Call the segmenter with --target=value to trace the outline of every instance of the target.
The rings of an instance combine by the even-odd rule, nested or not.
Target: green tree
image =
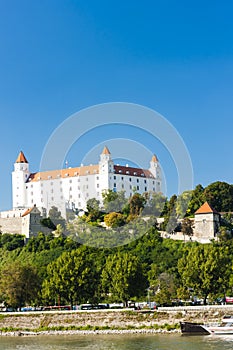
[[[233,210],[233,185],[223,182],[218,181],[213,183],[206,187],[203,194],[204,198],[204,200],[208,202],[216,211],[221,212],[232,212]]]
[[[100,201],[94,198],[92,198],[87,201],[87,210],[88,212],[86,218],[86,222],[88,223],[93,222],[97,222],[97,221],[102,219],[103,215],[103,214],[100,210]]]
[[[164,209],[165,204],[166,200],[166,196],[165,198],[162,193],[148,193],[148,196],[145,207],[143,211],[144,214],[147,215],[152,215],[158,217],[160,217]]]
[[[186,254],[178,262],[178,270],[180,274],[183,285],[186,288],[193,288],[195,293],[204,298],[205,305],[209,294],[224,293],[228,286],[229,282],[231,259],[229,252],[229,248],[225,246],[209,244],[207,245],[196,245],[187,250]]]
[[[9,263],[2,268],[0,274],[0,292],[1,300],[4,300],[7,305],[14,308],[18,308],[22,307],[26,303],[33,303],[36,299],[40,290],[41,285],[40,283],[40,279],[37,272],[33,266],[29,265],[24,265],[18,261],[16,262]]]
[[[199,186],[198,184],[192,192],[191,190],[191,197],[187,210],[187,216],[193,216],[195,213],[201,206],[205,201],[203,196],[204,190],[203,186],[199,184]]]
[[[104,221],[107,226],[114,228],[122,226],[126,223],[124,214],[113,212],[112,213],[106,214],[104,218]]]
[[[79,249],[68,252],[64,252],[54,261],[48,265],[47,272],[47,277],[43,284],[42,295],[45,300],[52,302],[57,299],[69,302],[72,306],[75,301],[79,303],[94,300],[96,297],[96,293],[98,289],[98,275],[95,263],[87,253],[85,250]]]
[[[176,289],[174,276],[166,272],[162,272],[158,277],[157,282],[157,290],[155,296],[155,301],[160,305],[171,305],[172,303],[172,299],[176,298]]]
[[[144,208],[146,203],[146,198],[142,195],[138,193],[135,193],[134,195],[129,198],[129,202],[130,214],[132,217],[139,216]]]
[[[191,238],[193,235],[193,222],[188,218],[184,218],[181,225],[181,232],[183,233],[184,237],[187,236],[191,239]]]
[[[125,197],[125,191],[114,192],[113,190],[107,190],[109,191],[105,191],[102,193],[103,201],[104,208],[107,213],[114,212],[122,212],[127,203],[127,199]]]
[[[102,272],[102,283],[103,289],[107,294],[111,292],[113,300],[118,301],[122,301],[126,305],[129,300],[133,297],[138,297],[144,294],[147,286],[147,281],[144,270],[142,265],[137,257],[129,253],[120,253],[120,252],[114,255],[109,255],[106,261],[106,264]]]
[[[180,195],[178,196],[176,204],[176,211],[177,217],[182,219],[183,218],[186,216],[189,203],[192,197],[192,191],[185,191]]]
[[[58,220],[62,219],[61,213],[56,206],[52,206],[49,211],[49,216],[52,221],[54,220]]]

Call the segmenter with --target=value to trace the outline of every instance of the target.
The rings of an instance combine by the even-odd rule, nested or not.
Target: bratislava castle
[[[127,166],[115,165],[111,157],[111,153],[105,146],[100,156],[99,163],[95,165],[83,166],[50,171],[31,173],[29,169],[29,164],[23,152],[20,152],[18,157],[14,165],[14,170],[12,173],[12,184],[13,206],[14,210],[26,208],[30,208],[34,205],[47,213],[52,206],[56,206],[61,212],[64,217],[67,209],[81,209],[85,210],[88,199],[95,198],[102,202],[102,193],[107,190],[124,191],[127,198],[136,192],[141,194],[145,192],[161,192],[162,183],[161,171],[157,157],[153,155],[148,169],[143,169]]]

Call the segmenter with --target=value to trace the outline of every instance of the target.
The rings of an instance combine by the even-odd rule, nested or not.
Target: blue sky
[[[231,159],[233,118],[233,26],[232,21],[233,1],[203,1],[144,1],[48,0],[33,1],[0,0],[0,100],[1,134],[0,210],[11,208],[11,172],[18,153],[23,150],[30,163],[31,172],[38,171],[42,153],[46,143],[54,129],[73,113],[96,104],[119,101],[139,104],[154,109],[165,117],[177,130],[183,138],[191,156],[194,172],[194,185],[201,183],[205,186],[217,180],[233,183],[233,163]],[[129,132],[131,138],[141,142],[159,157],[166,177],[168,196],[177,191],[175,168],[163,147],[143,134],[139,135],[138,130],[113,130],[109,127],[88,135],[70,151],[68,162],[72,166],[79,165],[83,156],[95,144],[116,136],[116,131],[124,138]]]

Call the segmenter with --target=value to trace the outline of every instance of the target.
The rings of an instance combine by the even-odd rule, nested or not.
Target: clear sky
[[[222,1],[124,0],[113,1],[109,0],[0,0],[0,101],[1,137],[0,210],[11,208],[11,174],[14,162],[20,150],[23,150],[30,163],[30,169],[33,173],[39,169],[42,152],[46,143],[54,129],[72,114],[87,107],[97,104],[117,101],[135,103],[154,109],[165,117],[175,127],[182,137],[189,151],[192,160],[194,172],[194,185],[201,183],[203,187],[217,180],[233,183],[233,162],[231,158],[233,122],[233,4],[231,0]],[[176,192],[176,184],[172,182],[174,169],[169,164],[169,156],[160,145],[149,141],[145,135],[137,135],[134,129],[130,137],[146,145],[160,159],[166,178],[169,195]],[[88,152],[90,147],[111,138],[112,132],[110,128],[87,135],[70,155],[69,164],[76,167],[81,163],[80,155],[83,151]],[[128,131],[119,127],[119,137],[127,137]]]

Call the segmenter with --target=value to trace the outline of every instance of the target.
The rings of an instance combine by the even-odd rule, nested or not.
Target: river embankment
[[[220,322],[224,314],[233,315],[233,307],[227,308],[221,306],[216,308],[212,307],[187,308],[183,307],[169,308],[160,308],[154,311],[148,310],[135,310],[75,311],[20,312],[14,313],[0,313],[0,335],[21,336],[41,335],[71,334],[112,334],[135,333],[163,333],[180,332],[179,322],[184,321],[188,321],[200,323]]]

